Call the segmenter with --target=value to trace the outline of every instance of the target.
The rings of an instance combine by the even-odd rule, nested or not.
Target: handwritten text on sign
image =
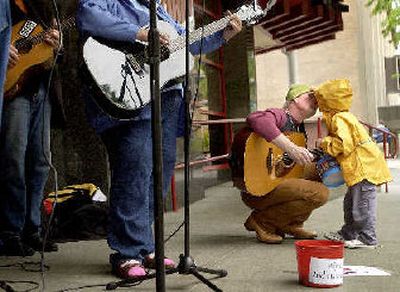
[[[309,280],[310,283],[324,285],[339,285],[343,283],[343,259],[323,259],[311,257],[310,261]]]

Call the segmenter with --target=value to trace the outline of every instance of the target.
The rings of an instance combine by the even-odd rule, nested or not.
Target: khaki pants
[[[322,183],[303,179],[286,179],[272,191],[264,196],[258,197],[242,192],[242,200],[247,206],[253,209],[252,216],[266,229],[272,232],[286,229],[290,227],[302,227],[304,221],[308,219],[312,211],[326,203],[330,191]]]

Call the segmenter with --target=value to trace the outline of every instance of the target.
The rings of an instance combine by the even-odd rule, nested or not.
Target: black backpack
[[[108,213],[108,207],[106,198],[96,186],[92,184],[75,185],[67,186],[57,192],[57,199],[54,192],[49,194],[43,201],[43,206],[42,210],[44,231],[49,230],[49,238],[55,241],[64,242],[69,241],[88,240],[105,238],[107,233]],[[103,200],[98,201],[97,198],[100,191]],[[54,212],[52,222],[49,222],[52,214]]]

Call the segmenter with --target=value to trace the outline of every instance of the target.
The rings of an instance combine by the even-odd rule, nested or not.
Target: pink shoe
[[[155,255],[153,252],[145,257],[144,262],[143,264],[145,268],[151,269],[155,269],[156,267]],[[164,263],[165,269],[171,269],[176,267],[176,264],[172,259],[168,258],[164,258]]]
[[[113,270],[114,274],[120,278],[125,279],[129,279],[133,280],[134,279],[138,279],[147,275],[147,273],[143,265],[138,261],[134,259],[131,260],[123,261],[118,267]]]

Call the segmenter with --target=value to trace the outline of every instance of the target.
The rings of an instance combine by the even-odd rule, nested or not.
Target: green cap
[[[299,96],[305,93],[312,91],[312,89],[310,86],[303,84],[295,84],[291,85],[286,96],[286,100],[289,101],[293,100]]]

